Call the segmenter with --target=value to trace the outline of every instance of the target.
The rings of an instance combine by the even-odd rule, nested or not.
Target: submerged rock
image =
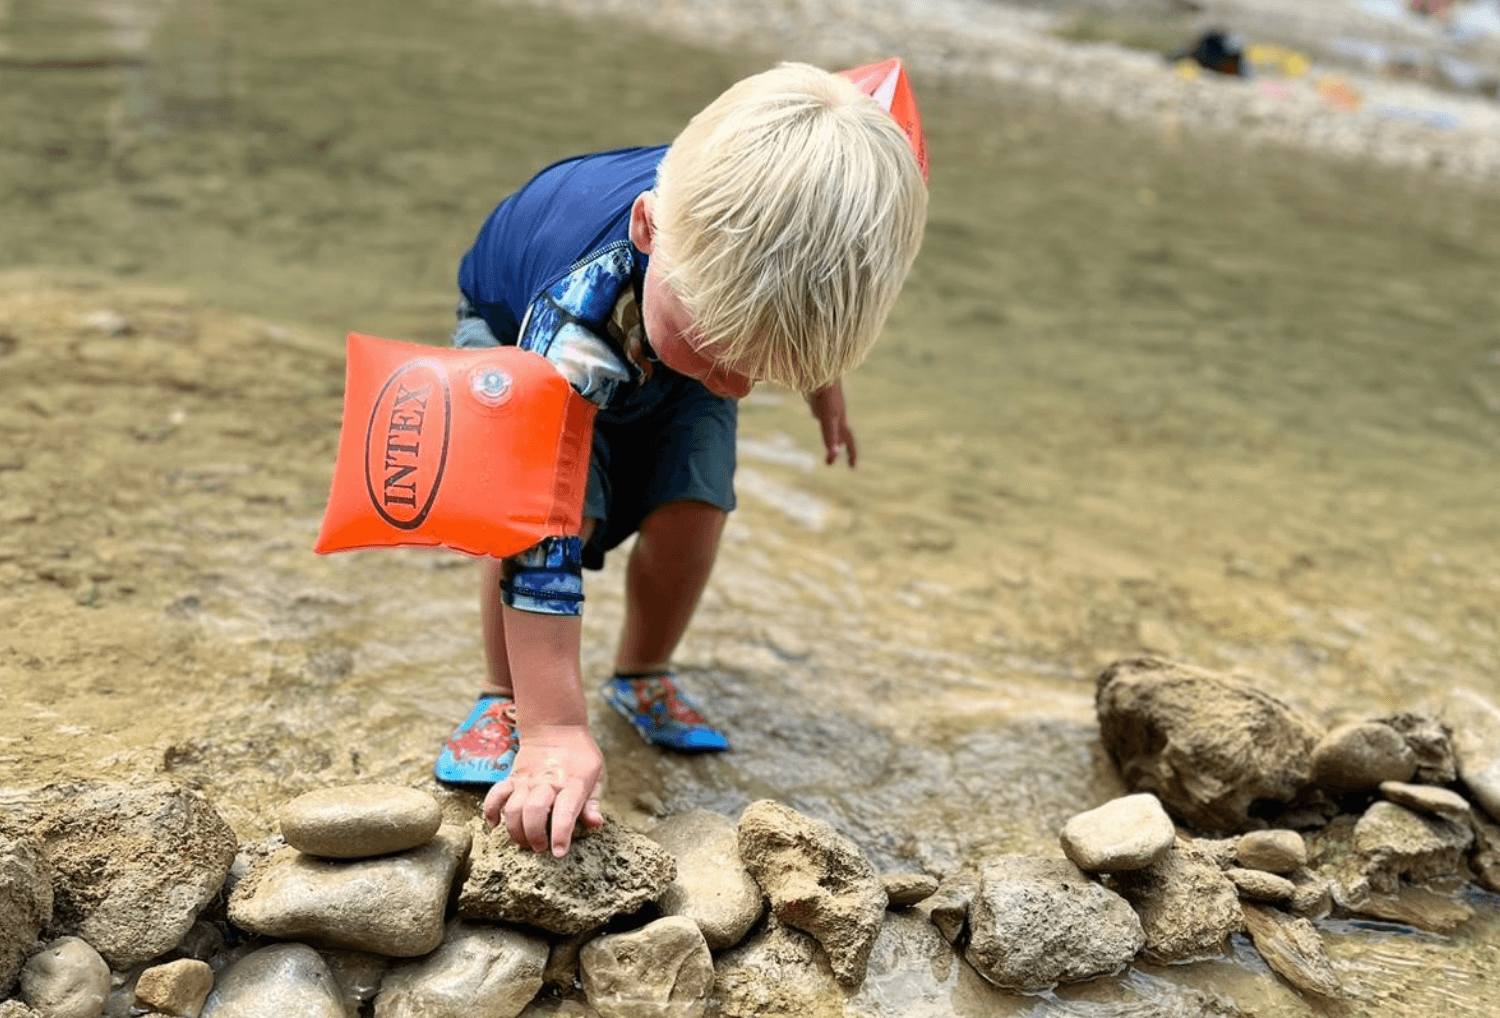
[[[1418,760],[1404,737],[1392,727],[1379,722],[1361,722],[1338,726],[1327,733],[1314,749],[1312,755],[1312,779],[1321,788],[1335,794],[1372,791],[1385,781],[1407,782],[1416,774]]]
[[[1192,961],[1222,955],[1228,936],[1243,929],[1244,918],[1236,887],[1207,853],[1196,849],[1190,841],[1180,840],[1159,862],[1144,870],[1112,874],[1108,884],[1134,906],[1145,934],[1144,955],[1151,960],[1167,964]]]
[[[740,859],[736,824],[726,816],[701,810],[694,810],[670,817],[647,834],[673,857],[676,863],[676,876],[657,902],[662,914],[686,916],[697,924],[711,950],[722,950],[740,942],[764,911],[763,894]]]
[[[229,917],[239,927],[271,938],[300,939],[393,957],[415,957],[432,951],[442,942],[444,915],[456,871],[469,852],[471,835],[461,827],[446,824],[429,844],[409,852],[370,859],[326,860],[285,847],[257,863],[229,896]]]
[[[442,823],[440,804],[428,793],[404,786],[375,784],[318,789],[297,797],[282,807],[279,818],[281,832],[288,845],[311,855],[341,859],[367,858],[421,847],[434,837]]]
[[[697,924],[685,916],[667,916],[632,932],[597,937],[581,947],[580,966],[586,998],[603,1018],[640,1018],[659,1015],[665,1018],[698,1018],[704,1013],[715,978],[713,960],[707,944]]]
[[[201,1018],[269,1018],[273,1016],[304,1018],[346,1018],[339,988],[327,965],[317,951],[305,944],[287,943],[269,946],[250,953],[225,969],[208,999]]]
[[[1130,790],[1154,792],[1170,812],[1187,823],[1209,831],[1239,832],[1249,826],[1251,806],[1266,802],[1290,803],[1310,787],[1310,756],[1320,732],[1279,701],[1245,682],[1205,670],[1152,657],[1120,661],[1103,670],[1097,681],[1096,704],[1102,741]]]
[[[173,948],[191,928],[201,910],[220,892],[237,852],[237,841],[229,825],[202,795],[174,782],[160,781],[146,784],[92,783],[66,788],[34,828],[53,872],[54,916],[48,930],[55,935],[76,935],[91,944],[113,968],[124,968],[156,958]]]
[[[479,833],[458,902],[458,915],[466,919],[522,923],[558,934],[576,934],[601,927],[617,916],[632,913],[663,895],[675,877],[675,863],[670,854],[646,836],[631,831],[615,821],[608,821],[602,828],[575,839],[567,855],[559,859],[547,853],[536,853],[513,843],[504,828],[490,829],[475,822]]]
[[[1412,886],[1400,886],[1390,893],[1370,895],[1356,911],[1362,915],[1404,924],[1433,933],[1450,933],[1473,916],[1473,910],[1466,904],[1452,896],[1439,893],[1424,887]]]
[[[1146,941],[1141,922],[1124,899],[1091,880],[1082,870],[1067,860],[1013,855],[990,860],[983,866],[979,888],[969,910],[970,940],[964,955],[978,972],[1000,988],[1024,991],[1042,991],[1058,983],[1084,980],[1117,971],[1134,957]]]
[[[969,873],[949,876],[941,881],[936,892],[922,903],[922,910],[926,912],[929,919],[948,943],[957,945],[966,942],[968,913],[972,901],[978,887],[978,877]]]
[[[1060,841],[1064,854],[1081,869],[1091,872],[1110,872],[1143,869],[1156,861],[1170,849],[1176,838],[1175,827],[1156,796],[1149,793],[1137,793],[1112,800],[1096,808],[1074,816],[1061,828]]]
[[[825,948],[835,975],[845,986],[857,986],[864,978],[867,960],[884,917],[887,897],[873,866],[856,844],[825,822],[804,816],[777,802],[762,799],[745,808],[738,826],[740,854],[747,868],[770,900],[772,911],[780,921],[812,935]]]
[[[39,843],[30,837],[10,837],[0,832],[0,916],[6,917],[0,924],[0,997],[10,992],[29,951],[33,948],[42,929],[52,920],[53,896],[50,872]]]
[[[1289,917],[1274,909],[1248,904],[1244,906],[1245,925],[1257,950],[1271,968],[1299,990],[1324,997],[1342,996],[1342,987],[1316,928],[1307,919]]]
[[[49,1018],[97,1018],[103,1012],[111,984],[111,969],[94,948],[78,937],[64,937],[53,941],[27,960],[20,976],[20,995],[23,1001]]]
[[[374,1004],[374,1018],[469,1018],[475,1014],[491,1018],[515,1018],[541,990],[549,945],[538,937],[505,927],[475,926],[456,921],[449,924],[440,947],[422,959],[393,968],[384,978]]]

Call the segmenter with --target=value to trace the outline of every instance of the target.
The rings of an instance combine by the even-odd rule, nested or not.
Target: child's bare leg
[[[665,504],[648,515],[642,523],[627,565],[625,625],[615,661],[618,674],[631,675],[665,670],[687,627],[711,572],[727,513],[708,503],[684,500]]]

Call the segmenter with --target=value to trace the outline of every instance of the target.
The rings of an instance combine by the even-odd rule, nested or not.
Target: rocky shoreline
[[[522,850],[474,816],[453,818],[428,792],[396,786],[329,787],[301,795],[280,810],[280,836],[242,845],[205,797],[178,783],[72,785],[15,791],[0,801],[0,900],[13,920],[0,929],[2,1018],[327,1016],[331,1018],[553,1015],[595,1016],[897,1013],[872,1006],[844,1009],[865,982],[895,977],[942,989],[937,974],[968,967],[999,993],[1032,993],[1116,973],[1137,961],[1181,965],[1223,956],[1231,937],[1244,933],[1273,972],[1303,993],[1334,1000],[1348,996],[1316,925],[1329,917],[1365,917],[1445,934],[1473,917],[1471,886],[1500,893],[1500,708],[1468,690],[1455,690],[1436,714],[1414,712],[1322,729],[1241,679],[1162,659],[1136,657],[1109,665],[1096,680],[1101,741],[1131,793],[1075,815],[1061,828],[1057,856],[1000,855],[968,861],[957,873],[880,873],[856,843],[825,822],[768,799],[750,804],[737,819],[696,809],[638,831],[612,820],[560,860]]]
[[[1248,78],[1196,72],[1170,64],[1158,54],[1106,42],[1073,42],[1056,35],[1068,13],[1090,6],[1129,6],[1100,0],[1059,10],[978,0],[765,0],[728,4],[705,0],[666,0],[653,6],[650,28],[709,46],[740,48],[831,65],[861,63],[879,56],[900,55],[918,79],[989,82],[1047,101],[1164,131],[1168,137],[1204,136],[1426,172],[1482,185],[1500,180],[1500,103],[1487,94],[1439,91],[1423,80],[1391,77],[1362,59],[1335,59],[1336,45],[1381,26],[1356,8],[1320,10],[1316,19],[1265,0],[1186,5],[1201,11],[1204,25],[1216,17],[1255,41],[1300,40],[1299,31],[1327,35],[1328,43],[1302,69],[1284,74],[1274,60]],[[624,0],[550,0],[544,6],[579,16],[636,19],[636,8]],[[535,4],[539,0],[493,0],[499,3]],[[1253,32],[1262,23],[1268,35]]]

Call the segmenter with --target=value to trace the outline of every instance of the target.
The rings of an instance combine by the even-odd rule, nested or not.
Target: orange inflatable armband
[[[443,546],[472,555],[511,557],[547,537],[579,534],[588,473],[594,409],[543,356],[516,347],[451,350],[349,334],[344,411],[331,493],[314,550],[320,553],[386,546]]]
[[[924,135],[918,108],[900,58],[891,58],[884,61],[841,71],[837,74],[850,80],[862,91],[871,96],[898,122],[908,139],[912,151],[918,162],[924,182],[928,179],[928,161]]]

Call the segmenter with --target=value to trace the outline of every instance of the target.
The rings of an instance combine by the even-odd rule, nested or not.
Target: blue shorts
[[[596,414],[584,517],[599,521],[582,555],[585,568],[602,569],[604,555],[636,532],[647,515],[669,502],[688,500],[703,502],[728,512],[736,507],[732,481],[736,464],[737,401],[712,394],[699,382],[657,364],[651,377]],[[459,306],[459,322],[453,338],[454,346],[498,345],[485,324],[462,300]]]

